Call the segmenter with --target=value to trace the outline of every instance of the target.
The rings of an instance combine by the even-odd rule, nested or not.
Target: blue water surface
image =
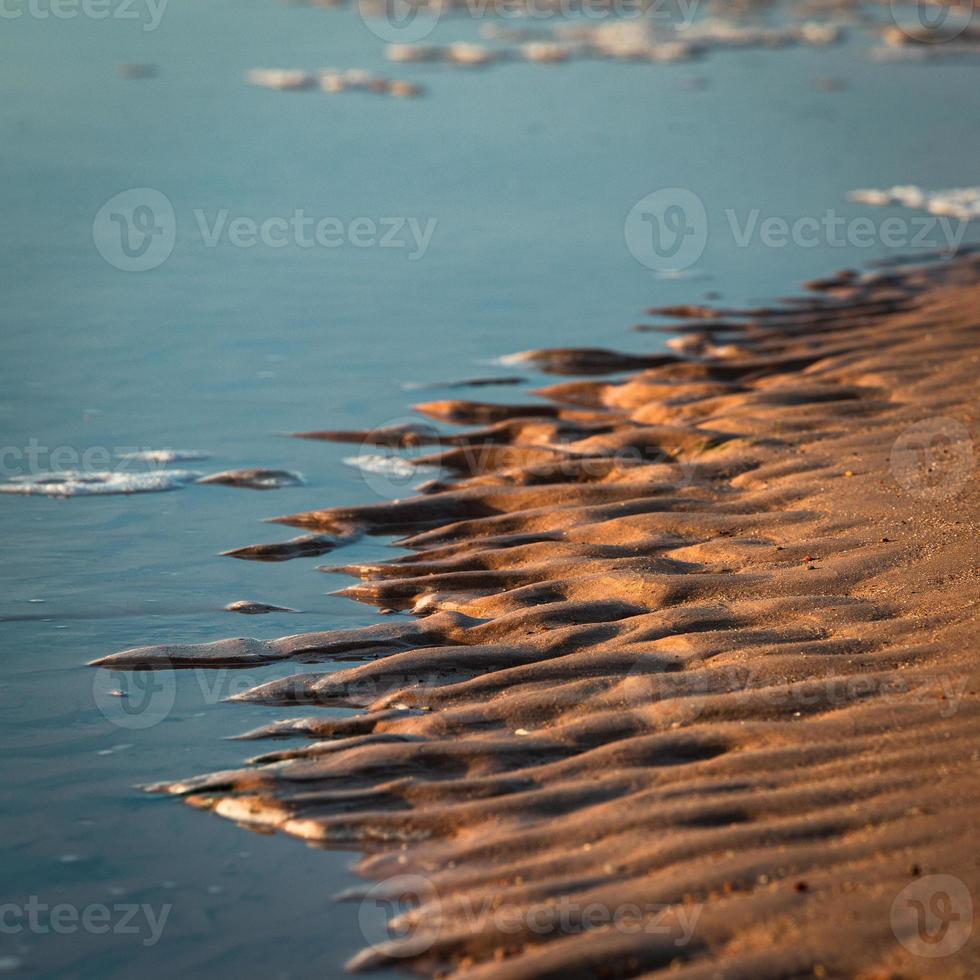
[[[330,896],[354,883],[349,854],[315,852],[290,839],[255,836],[225,821],[136,790],[138,784],[239,765],[256,747],[226,738],[289,713],[221,699],[277,673],[273,669],[178,675],[172,706],[146,728],[111,700],[112,678],[83,666],[89,660],[129,646],[360,626],[376,621],[375,610],[328,594],[345,580],[315,571],[322,558],[263,565],[220,557],[223,550],[290,535],[264,518],[312,508],[378,499],[378,487],[342,461],[352,447],[288,439],[283,433],[304,429],[369,427],[405,419],[413,401],[452,395],[404,391],[402,384],[518,371],[491,363],[497,356],[530,347],[584,344],[652,351],[660,339],[628,330],[650,305],[702,300],[709,291],[734,304],[786,295],[807,278],[895,252],[886,246],[741,247],[725,229],[725,210],[794,219],[835,210],[849,218],[873,213],[845,199],[851,189],[913,183],[936,189],[977,183],[980,130],[972,64],[873,64],[861,35],[835,47],[718,53],[691,64],[509,64],[478,72],[385,63],[382,42],[352,13],[254,0],[171,0],[156,30],[143,31],[145,20],[30,18],[0,20],[0,200],[2,204],[0,410],[3,478],[29,472],[29,449],[42,470],[82,454],[171,447],[208,451],[212,459],[178,465],[206,472],[254,465],[300,471],[306,484],[269,492],[193,485],[167,493],[63,499],[0,495],[3,584],[0,590],[0,906],[144,904],[169,911],[162,934],[14,928],[0,930],[0,969],[31,977],[332,977],[364,942],[356,904],[334,904]],[[409,217],[437,223],[423,256],[396,248],[205,245],[193,213],[266,220],[301,211],[318,219]],[[664,278],[634,259],[624,241],[624,219],[637,201],[662,188],[690,189],[704,204],[711,230],[703,256],[679,279]],[[93,222],[106,200],[131,188],[151,188],[171,201],[177,225],[173,253],[152,271],[128,272],[106,261],[93,243]],[[422,82],[429,95],[411,102],[367,94],[284,93],[248,86],[244,73],[257,66],[367,68]],[[303,612],[243,619],[221,608],[242,597],[291,606]],[[439,24],[433,40],[478,39],[479,25],[456,17]],[[343,560],[375,559],[392,552],[371,538],[347,547]],[[156,78],[123,79],[122,63],[155,63]],[[514,398],[509,389],[480,389],[475,398]]]

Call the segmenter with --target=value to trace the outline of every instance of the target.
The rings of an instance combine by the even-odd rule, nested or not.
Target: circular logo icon
[[[938,958],[953,955],[963,947],[971,935],[973,926],[973,904],[971,895],[963,881],[953,875],[935,874],[916,879],[900,891],[893,901],[890,918],[894,935],[907,950],[917,956],[928,958]]]
[[[663,273],[674,273],[688,268],[698,261],[705,249],[708,237],[708,220],[703,201],[690,190],[682,188],[666,188],[647,195],[633,206],[626,218],[624,225],[625,242],[631,255],[646,268]]]
[[[433,921],[438,921],[440,906],[439,894],[430,880],[420,875],[409,874],[392,877],[376,884],[365,894],[358,911],[358,922],[362,936],[369,947],[376,950],[383,948],[386,956],[401,958],[416,956],[430,949],[438,937],[437,929],[423,929],[414,914],[418,910],[423,910],[426,917]]]
[[[134,188],[115,195],[100,208],[93,221],[92,234],[95,246],[101,256],[113,267],[126,272],[144,272],[160,266],[172,253],[176,239],[176,215],[171,201],[160,192],[151,188]]]
[[[131,671],[115,671],[100,667],[96,672],[93,684],[93,693],[95,702],[102,714],[113,724],[121,728],[134,730],[147,729],[161,722],[170,714],[176,699],[176,681],[173,669]]]
[[[357,455],[343,458],[346,464],[359,470],[363,481],[374,494],[387,501],[414,495],[419,484],[441,472],[439,466],[421,465],[412,462],[412,456],[422,455],[438,448],[440,434],[436,428],[415,418],[405,417],[391,420],[371,430],[359,446]]]
[[[621,683],[625,706],[630,711],[639,712],[658,704],[664,704],[664,719],[672,723],[689,724],[696,720],[702,711],[706,692],[706,680],[700,662],[693,662],[687,665],[683,671],[665,671],[658,657],[640,655],[636,660]]]
[[[953,418],[935,417],[915,424],[904,430],[894,443],[890,457],[890,467],[895,480],[908,492],[919,497],[931,499],[943,499],[956,493],[965,483],[973,470],[974,462],[973,444],[968,431],[963,424]]]
[[[442,10],[441,3],[436,0],[357,0],[358,14],[369,31],[382,40],[391,43],[414,43],[426,38],[434,29],[439,21]]]
[[[975,7],[975,0],[958,0],[958,2],[937,2],[933,0],[890,0],[890,9],[892,20],[909,38],[915,41],[928,43],[945,43],[961,35],[971,23]],[[913,20],[907,19],[911,9]]]

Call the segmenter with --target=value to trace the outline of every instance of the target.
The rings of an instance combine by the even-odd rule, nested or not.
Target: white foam
[[[527,363],[533,360],[534,351],[522,351],[504,355],[487,362],[504,366],[513,366]]]
[[[148,473],[86,472],[67,470],[61,472],[13,477],[6,483],[0,485],[0,493],[70,497],[169,491],[178,488],[197,478],[200,474],[191,471],[179,470]]]
[[[207,452],[192,450],[180,450],[167,448],[156,450],[143,450],[118,453],[118,458],[128,460],[162,464],[166,465],[174,462],[189,461],[199,461],[209,459],[212,455]]]
[[[697,281],[709,279],[712,277],[707,273],[699,270],[691,269],[679,269],[675,270],[664,270],[656,273],[656,278],[663,280],[674,280]]]
[[[437,467],[425,465],[417,466],[401,457],[376,454],[363,454],[342,459],[345,464],[359,469],[366,472],[375,473],[398,478],[409,478],[413,476],[438,471]]]
[[[980,187],[957,188],[933,191],[926,191],[914,185],[899,185],[886,190],[868,189],[852,191],[849,195],[850,201],[875,206],[900,205],[913,210],[924,210],[934,215],[952,217],[967,221],[980,219]]]
[[[252,85],[280,90],[293,91],[314,88],[317,82],[316,77],[308,72],[292,69],[265,69],[257,68],[249,71],[246,77]]]

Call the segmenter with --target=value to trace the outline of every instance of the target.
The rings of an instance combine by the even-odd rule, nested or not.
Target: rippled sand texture
[[[955,954],[931,959],[908,950],[908,920],[894,914],[895,897],[920,875],[952,874],[980,897],[976,830],[980,813],[980,673],[976,625],[977,491],[974,476],[980,263],[975,257],[915,270],[814,282],[815,299],[768,310],[659,310],[710,353],[666,358],[632,376],[569,381],[547,388],[541,410],[453,401],[429,404],[425,414],[479,427],[438,447],[446,477],[415,498],[297,514],[283,521],[325,535],[401,533],[411,553],[385,564],[348,566],[351,598],[417,615],[365,629],[126,651],[100,663],[120,668],[366,660],[354,668],[276,680],[238,698],[310,711],[249,737],[306,736],[308,745],[262,755],[246,767],[155,787],[246,825],[367,852],[358,867],[369,878],[422,875],[423,904],[404,917],[405,939],[375,945],[352,964],[361,968],[395,959],[423,972],[506,978],[659,976],[753,980],[793,977],[978,977],[978,932]],[[591,928],[556,913],[572,906],[660,908],[657,929]],[[574,374],[617,369],[611,352],[535,352],[532,361]],[[317,716],[312,706],[360,708],[343,720]],[[516,910],[506,931],[480,908]],[[392,893],[419,891],[416,878],[395,878]]]

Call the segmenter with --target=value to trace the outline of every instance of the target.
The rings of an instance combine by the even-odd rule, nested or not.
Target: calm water
[[[212,460],[181,465],[207,472],[247,465],[300,470],[306,486],[269,492],[193,486],[169,493],[64,500],[0,495],[3,582],[0,597],[0,726],[3,754],[0,904],[149,905],[156,916],[171,907],[158,942],[141,932],[0,930],[0,969],[33,976],[337,977],[342,960],[362,945],[355,905],[332,903],[330,896],[353,882],[348,855],[311,852],[295,841],[264,837],[133,788],[140,783],[236,765],[255,747],[222,739],[283,715],[282,710],[220,703],[222,697],[272,674],[178,676],[173,709],[152,728],[130,728],[108,694],[112,680],[82,666],[90,659],[128,646],[363,625],[374,621],[373,610],[324,593],[345,583],[314,571],[317,558],[267,566],[221,558],[221,550],[290,535],[264,517],[377,497],[338,447],[286,439],[282,432],[319,427],[363,427],[405,417],[411,402],[443,394],[406,392],[400,384],[496,373],[491,358],[531,346],[582,343],[648,349],[657,341],[628,331],[646,305],[699,299],[710,289],[732,302],[783,295],[799,280],[890,252],[886,247],[738,247],[724,228],[724,209],[792,218],[825,214],[890,216],[846,203],[847,190],[913,182],[937,189],[977,183],[979,109],[957,94],[976,89],[973,66],[873,65],[857,39],[833,49],[722,53],[694,64],[653,66],[583,62],[555,68],[512,64],[481,73],[384,65],[381,44],[352,13],[285,7],[271,0],[171,0],[157,31],[143,32],[140,20],[0,20],[0,193],[3,205],[0,406],[4,477],[28,471],[22,453],[33,446],[45,471],[74,453],[173,446],[210,452]],[[204,246],[194,210],[262,220],[304,211],[316,219],[399,216],[437,222],[426,252],[413,262],[405,249]],[[661,187],[689,187],[704,201],[713,231],[694,278],[664,280],[635,261],[624,246],[623,219],[636,201]],[[177,239],[171,258],[150,272],[126,273],[105,262],[93,245],[92,220],[107,199],[134,186],[158,189],[176,209]],[[316,67],[365,67],[426,82],[430,97],[410,102],[365,95],[286,94],[247,87],[242,74],[253,66]],[[297,607],[303,614],[238,619],[221,607],[243,597]],[[156,79],[123,80],[115,69],[133,61],[160,65]],[[477,25],[456,20],[438,27],[435,39],[477,38]],[[349,548],[352,561],[386,554],[385,542],[367,541]],[[515,389],[482,389],[473,397],[512,398]],[[821,91],[814,80],[840,78],[845,91]]]

